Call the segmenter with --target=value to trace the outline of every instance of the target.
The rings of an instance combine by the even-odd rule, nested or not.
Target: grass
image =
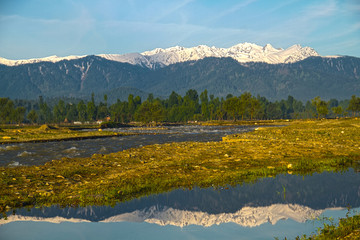
[[[105,155],[95,154],[91,157],[55,160],[39,166],[0,167],[0,210],[3,214],[11,209],[27,206],[49,206],[57,203],[62,206],[111,205],[116,203],[145,195],[167,191],[177,188],[191,188],[195,186],[203,187],[252,182],[259,178],[274,176],[279,173],[300,174],[304,175],[315,172],[343,170],[352,167],[358,170],[360,157],[360,119],[342,119],[340,120],[305,121],[290,122],[287,127],[261,127],[252,132],[224,137],[223,141],[202,143],[194,142],[158,144],[126,150]]]
[[[9,143],[33,142],[52,141],[77,140],[85,139],[90,138],[97,138],[113,136],[124,135],[117,133],[100,129],[97,131],[81,131],[73,130],[67,127],[53,127],[48,125],[36,126],[5,126],[7,125],[1,127],[0,134],[0,144]]]
[[[339,222],[338,224],[334,223],[333,219],[325,219],[327,222],[323,224],[323,227],[318,229],[318,233],[308,236],[305,235],[301,237],[297,237],[298,240],[311,240],[346,239],[360,239],[360,214],[358,213],[353,216],[349,216],[350,210],[345,218],[340,218]]]

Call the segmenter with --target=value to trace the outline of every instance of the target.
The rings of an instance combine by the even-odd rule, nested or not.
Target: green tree
[[[181,121],[187,121],[195,119],[193,118],[197,111],[197,105],[198,105],[193,99],[195,98],[191,98],[189,95],[185,95],[181,106],[180,105],[179,110],[181,117]]]
[[[210,120],[212,120],[216,118],[217,117],[216,113],[217,109],[221,107],[221,103],[218,97],[216,98],[214,98],[214,95],[210,95],[210,101],[209,108],[210,116]]]
[[[344,111],[342,107],[340,106],[335,106],[337,107],[332,107],[331,109],[334,114],[338,117],[342,114],[343,114]]]
[[[215,113],[217,120],[223,120],[225,115],[226,114],[224,110],[223,110],[221,107],[217,109]]]
[[[186,96],[190,98],[190,100],[195,101],[193,102],[198,103],[199,99],[199,97],[197,91],[193,89],[191,89],[187,91],[185,96]]]
[[[40,104],[39,121],[41,123],[50,123],[52,119],[52,113],[51,109],[47,104],[47,103],[41,100],[40,99]]]
[[[180,105],[181,103],[181,101],[182,97],[178,94],[175,92],[173,90],[168,99],[168,108],[170,108],[174,106],[175,105]]]
[[[305,110],[304,104],[301,101],[294,99],[293,108],[294,112],[291,117],[292,118],[297,118],[301,116],[301,114],[303,114]]]
[[[307,101],[305,105],[305,110],[307,119],[308,118],[315,118],[317,117],[316,106],[312,104],[312,101]]]
[[[226,101],[224,103],[224,110],[230,115],[231,115],[233,120],[236,121],[236,115],[238,111],[240,102],[239,103],[239,98],[235,97],[233,97],[226,99]]]
[[[0,98],[0,122],[3,123],[9,123],[13,120],[12,118],[14,110],[14,105],[13,101],[8,98]]]
[[[27,118],[28,119],[29,119],[32,124],[36,123],[38,118],[38,116],[35,110],[33,109],[28,113]]]
[[[67,113],[66,117],[69,122],[73,122],[78,120],[78,116],[77,107],[76,105],[72,103],[69,103],[66,105]]]
[[[137,109],[141,104],[141,98],[138,96],[135,97],[131,94],[129,94],[128,99],[128,107],[129,119],[132,120],[134,119],[134,115]]]
[[[227,94],[226,99],[225,97],[226,100],[234,97],[233,94]]]
[[[100,102],[98,107],[97,108],[97,119],[105,119],[108,115],[109,114],[108,109],[105,103]]]
[[[53,111],[54,120],[59,123],[64,121],[66,116],[66,109],[65,102],[63,100],[59,100],[58,104],[54,106]]]
[[[350,99],[348,108],[346,109],[353,112],[353,116],[356,116],[356,113],[359,112],[360,112],[360,98],[355,96],[356,95],[352,95],[351,99]]]
[[[327,102],[324,101],[318,96],[313,99],[312,100],[312,104],[316,107],[317,115],[318,113],[318,118],[319,120],[321,116],[325,116],[324,117],[328,114],[328,107]]]
[[[253,97],[251,98],[250,99],[249,109],[250,115],[250,119],[252,120],[257,112],[258,112],[261,106],[259,100],[254,97]]]
[[[91,97],[91,101],[87,103],[87,118],[89,121],[93,121],[96,120],[97,113],[96,108],[94,97],[94,93],[92,93]]]
[[[25,107],[17,107],[14,112],[13,120],[17,123],[19,124],[23,122],[25,118],[25,115],[26,111]]]
[[[238,108],[238,114],[241,115],[241,118],[243,121],[245,114],[250,111],[249,110],[251,106],[252,97],[251,93],[247,92],[246,92],[242,94],[241,94],[240,98],[240,102]]]
[[[77,104],[78,120],[82,122],[83,122],[87,120],[87,108],[83,100],[82,100]]]
[[[128,103],[126,102],[122,102],[118,99],[116,103],[111,106],[110,105],[110,110],[112,119],[116,122],[128,123],[130,121],[128,117],[129,117],[128,110]]]
[[[96,107],[94,103],[92,102],[88,102],[87,105],[87,118],[89,121],[93,121],[96,120],[96,115],[97,115],[96,111]]]
[[[208,120],[209,118],[210,113],[209,110],[209,103],[207,90],[206,89],[200,94],[201,108],[201,115],[203,120]]]
[[[270,102],[267,106],[266,110],[266,114],[268,119],[281,119],[282,117],[282,113],[280,107],[279,102],[275,102],[275,103]]]
[[[167,115],[167,120],[171,122],[179,122],[183,121],[184,117],[184,113],[182,111],[182,106],[174,105],[169,109],[168,108]]]
[[[215,107],[214,103],[212,102],[211,102],[208,107],[209,113],[209,119],[212,120],[213,120],[216,108]]]
[[[320,116],[322,116],[326,117],[326,116],[328,113],[329,112],[327,102],[323,101],[322,102],[321,100],[320,105],[317,109],[318,112]]]
[[[185,100],[185,97],[188,97],[188,100],[192,101],[194,104],[194,114],[197,113],[201,112],[200,111],[199,97],[197,91],[193,89],[191,89],[187,91],[185,96],[184,98]]]
[[[140,106],[137,111],[135,115],[136,119],[137,120],[147,124],[153,121],[155,122],[159,122],[164,120],[165,118],[165,110],[164,108],[158,100],[151,102],[150,102],[146,100]]]

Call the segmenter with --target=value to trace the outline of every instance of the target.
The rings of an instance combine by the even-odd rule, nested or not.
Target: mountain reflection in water
[[[276,224],[280,220],[291,219],[297,222],[303,222],[318,217],[324,210],[350,207],[355,208],[360,207],[360,175],[352,170],[344,172],[332,173],[326,172],[309,176],[278,175],[277,177],[260,179],[256,183],[216,189],[212,188],[202,189],[196,188],[189,190],[178,189],[167,193],[153,195],[118,204],[114,207],[104,206],[90,206],[83,208],[60,208],[56,206],[45,208],[21,209],[17,210],[15,215],[9,214],[8,220],[0,220],[1,225],[15,221],[37,221],[60,222],[66,221],[75,222],[87,221],[94,222],[146,222],[161,225],[172,225],[182,227],[190,225],[199,225],[208,227],[225,223],[235,223],[242,226],[253,227],[266,223]]]

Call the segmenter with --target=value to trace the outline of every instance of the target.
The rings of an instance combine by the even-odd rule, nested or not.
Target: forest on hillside
[[[246,120],[287,119],[326,118],[332,118],[346,116],[357,116],[360,112],[360,97],[353,95],[350,99],[339,101],[335,99],[325,101],[318,97],[304,103],[291,96],[280,101],[272,102],[262,96],[254,96],[248,92],[235,96],[229,94],[224,98],[214,97],[205,90],[199,94],[195,89],[189,89],[183,97],[173,91],[167,99],[154,98],[154,94],[149,94],[145,100],[138,96],[129,95],[127,101],[117,100],[114,104],[109,104],[107,95],[103,96],[103,101],[95,102],[93,93],[90,101],[71,99],[49,99],[45,100],[40,96],[38,100],[12,100],[8,98],[0,98],[0,124],[19,124],[23,123],[32,124],[55,123],[92,123],[98,121],[111,121],[120,123],[141,122],[146,124],[164,122],[177,122],[223,120]]]

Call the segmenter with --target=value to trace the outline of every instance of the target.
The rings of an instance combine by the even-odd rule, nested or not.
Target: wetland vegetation
[[[58,204],[65,206],[70,205],[111,204],[144,195],[166,191],[181,187],[185,188],[215,186],[253,181],[260,177],[273,176],[279,173],[300,174],[308,174],[315,172],[341,170],[351,167],[359,170],[360,142],[360,123],[358,119],[341,119],[337,120],[307,121],[297,121],[291,122],[285,127],[257,128],[256,131],[226,137],[220,142],[190,142],[159,144],[125,150],[120,152],[105,155],[97,154],[87,158],[66,158],[55,160],[39,166],[0,167],[1,198],[0,202],[1,212],[5,212],[12,208]]]
[[[96,129],[97,126],[92,126],[87,128],[95,129],[94,128],[98,131],[78,131],[68,127],[53,126],[45,124],[40,126],[6,126],[5,124],[0,132],[0,143],[12,143],[39,142],[54,141],[79,140],[93,138],[112,137],[110,136],[128,135],[124,133],[118,133],[104,130],[100,129]]]
[[[341,171],[351,167],[359,172],[360,146],[360,121],[356,118],[341,119],[270,121],[249,121],[245,124],[268,125],[284,125],[280,127],[257,127],[255,131],[227,136],[219,142],[177,142],[151,145],[108,154],[95,154],[90,157],[57,159],[38,166],[22,166],[0,167],[0,210],[4,218],[9,210],[23,207],[59,205],[66,206],[109,205],[146,195],[168,191],[178,188],[187,188],[232,185],[255,181],[260,178],[276,176],[281,173],[303,175],[326,171]],[[89,120],[90,113],[101,115],[92,115],[91,120],[110,114],[111,118],[124,124],[134,119],[146,123],[174,120],[175,122],[193,120],[230,119],[231,121],[213,121],[197,124],[236,124],[244,124],[240,119],[263,119],[272,109],[279,114],[278,118],[290,116],[296,118],[302,115],[296,109],[307,109],[291,97],[286,101],[273,103],[247,95],[236,97],[230,96],[214,105],[219,99],[211,97],[209,101],[206,92],[200,95],[200,103],[196,92],[190,90],[184,98],[174,93],[166,100],[155,99],[150,95],[146,101],[130,96],[128,102],[118,102],[108,108],[106,100],[97,107],[93,101],[69,106],[60,101],[52,110],[42,101],[38,111],[30,111],[25,119],[25,111],[14,107],[9,99],[1,99],[5,104],[2,110],[13,107],[14,113],[2,116],[18,116],[17,120],[2,119],[2,123],[28,121],[40,123],[50,121],[61,122],[65,120]],[[76,131],[69,126],[55,127],[48,125],[35,125],[29,126],[3,125],[0,129],[0,143],[75,140],[123,135],[123,133],[102,129],[97,125],[87,126],[95,131]],[[311,110],[306,116],[319,117],[331,114],[345,115],[343,106],[316,98],[307,107]],[[351,232],[357,236],[353,230],[359,228],[358,215],[340,222],[340,226],[353,226]],[[358,111],[359,99],[354,96],[347,108],[354,116]],[[325,226],[322,235],[333,231],[333,227]],[[103,127],[115,127],[111,123]],[[74,117],[67,119],[69,112]],[[116,115],[117,111],[126,115]]]

